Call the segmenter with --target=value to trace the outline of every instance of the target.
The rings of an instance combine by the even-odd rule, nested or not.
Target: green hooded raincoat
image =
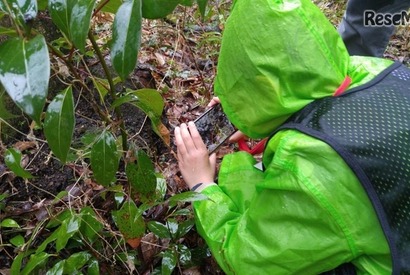
[[[317,274],[334,268],[345,262],[352,262],[357,268],[359,274],[390,274],[391,262],[388,245],[367,195],[350,169],[333,149],[323,142],[293,130],[282,130],[268,141],[263,157],[265,172],[253,168],[256,160],[250,155],[241,151],[224,157],[219,174],[219,185],[212,185],[201,191],[210,199],[194,203],[198,231],[204,238],[222,269],[229,274]],[[332,95],[348,75],[352,80],[349,88],[368,82],[393,62],[386,60],[367,57],[349,57],[342,41],[335,29],[315,5],[308,0],[237,0],[225,27],[214,92],[220,97],[221,103],[230,120],[247,135],[254,138],[267,137],[292,114],[316,99]]]

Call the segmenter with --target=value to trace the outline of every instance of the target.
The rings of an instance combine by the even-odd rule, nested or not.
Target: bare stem
[[[99,47],[91,31],[89,31],[88,36],[91,42],[99,60],[100,60],[102,66],[110,87],[109,86],[109,91],[111,96],[113,100],[117,99],[117,96],[115,91],[115,87],[112,76],[105,61],[104,56],[103,56]],[[119,106],[116,106],[114,109],[116,115],[120,123],[119,125],[121,133],[122,139],[123,150],[126,151],[128,150],[127,135],[123,118]]]

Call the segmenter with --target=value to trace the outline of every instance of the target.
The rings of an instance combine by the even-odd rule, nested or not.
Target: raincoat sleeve
[[[345,262],[354,261],[360,270],[374,270],[378,274],[383,274],[382,270],[389,270],[389,261],[381,265],[370,256],[358,257],[365,251],[373,251],[379,256],[389,254],[382,232],[374,229],[379,227],[375,216],[365,210],[371,206],[355,177],[340,158],[326,144],[289,130],[287,134],[271,139],[265,152],[264,163],[266,168],[264,172],[254,168],[254,158],[243,151],[224,157],[219,176],[219,184],[208,187],[201,192],[208,196],[209,200],[194,203],[197,229],[206,241],[220,266],[228,274],[316,274],[332,269]],[[327,186],[341,183],[331,191]],[[358,224],[358,218],[365,224]]]

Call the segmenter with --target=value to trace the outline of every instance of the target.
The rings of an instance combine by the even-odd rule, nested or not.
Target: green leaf
[[[111,50],[111,59],[115,70],[124,81],[130,73],[133,71],[136,65],[138,53],[140,46],[142,19],[141,10],[141,0],[128,0],[121,5],[116,14],[112,29],[113,34]]]
[[[88,33],[90,25],[93,9],[95,5],[95,0],[80,0],[76,1],[72,0],[49,0],[49,9],[52,20],[56,25],[70,40],[83,54],[85,51],[86,40]]]
[[[137,101],[132,97],[127,97],[133,100],[122,102],[123,103],[129,103],[134,105],[139,108],[150,118],[153,129],[155,133],[159,136],[168,144],[169,135],[168,137],[169,131],[166,130],[164,133],[164,126],[161,121],[162,112],[164,107],[164,101],[161,95],[157,90],[151,89],[145,89],[135,90],[127,89],[127,93],[126,96],[135,96],[139,99]]]
[[[177,247],[179,256],[179,260],[182,265],[186,265],[191,261],[192,257],[192,255],[190,249],[184,245],[180,244],[178,244]]]
[[[108,94],[109,90],[109,85],[108,80],[104,79],[102,79],[95,77],[91,77],[95,88],[96,88],[100,95],[101,102],[104,102],[104,99],[107,94]]]
[[[37,0],[38,6],[38,10],[41,10],[42,11],[47,9],[48,5],[47,0]]]
[[[10,269],[10,274],[20,274],[21,272],[20,273],[23,257],[24,259],[25,254],[24,252],[20,252],[14,259],[12,265]]]
[[[84,252],[79,252],[71,255],[68,259],[66,259],[64,267],[64,273],[69,274],[74,274],[79,270],[90,260],[91,256],[88,252],[82,251]]]
[[[25,240],[23,236],[22,235],[18,235],[16,236],[11,239],[10,238],[10,243],[17,247],[20,247],[24,245],[25,244]]]
[[[0,118],[4,119],[5,120],[9,120],[7,119],[18,117],[7,110],[9,109],[5,106],[5,91],[0,91]]]
[[[34,270],[38,267],[42,266],[45,262],[51,255],[44,252],[39,252],[41,253],[38,253],[31,255],[30,259],[24,268],[21,274],[24,275],[32,274]]]
[[[159,222],[155,221],[149,221],[147,225],[149,230],[157,236],[162,239],[171,238],[171,236],[167,227],[163,224]]]
[[[13,148],[9,148],[11,149],[6,150],[4,158],[5,162],[5,163],[10,170],[15,174],[20,177],[27,178],[33,178],[33,177],[28,171],[24,170],[21,166],[21,152]]]
[[[85,207],[80,212],[82,219],[80,230],[80,231],[84,237],[86,237],[89,242],[93,243],[98,236],[98,233],[103,229],[103,225],[98,219],[95,213],[91,207]]]
[[[81,222],[78,216],[74,215],[69,219],[64,220],[58,230],[56,242],[56,248],[57,252],[64,248],[68,242],[68,240],[74,236],[74,234],[78,232],[80,227]]]
[[[85,50],[86,40],[90,26],[92,13],[95,5],[95,0],[77,0],[73,6],[71,13],[69,28],[70,28],[71,37],[70,37],[75,46],[84,54]]]
[[[119,158],[117,154],[117,147],[115,139],[110,132],[104,131],[96,142],[92,147],[91,152],[91,166],[93,171],[94,177],[98,183],[106,187],[108,187],[115,179],[115,175],[118,169],[119,163]]]
[[[153,19],[157,19],[166,17],[168,14],[172,13],[175,8],[181,1],[182,0],[143,0],[142,7],[142,14],[144,18]]]
[[[101,11],[115,14],[116,13],[123,2],[122,0],[111,0],[109,1],[100,1],[100,3],[97,8],[98,9],[100,9],[100,6],[103,5],[104,5],[101,10]]]
[[[38,9],[37,6],[37,1],[35,0],[0,0],[0,9],[10,14],[14,17],[18,18],[20,22],[24,23],[25,22],[30,21],[36,18]]]
[[[47,271],[46,275],[62,275],[64,271],[65,260],[60,260],[62,261],[58,261],[52,268]]]
[[[197,1],[199,8],[200,12],[203,18],[205,16],[206,8],[208,0],[197,0]]]
[[[176,233],[176,237],[174,238],[178,239],[185,236],[193,227],[195,223],[194,220],[186,220],[178,225],[178,229]]]
[[[20,227],[18,223],[14,220],[9,218],[4,219],[0,224],[0,227],[13,228],[18,228]]]
[[[42,35],[38,35],[29,41],[19,38],[10,39],[0,45],[0,80],[7,92],[16,104],[28,115],[40,125],[40,118],[45,102],[48,90],[48,83],[50,75],[50,68],[49,57],[46,42]]]
[[[181,0],[180,3],[181,5],[186,6],[192,6],[193,4],[193,0]]]
[[[15,29],[3,27],[4,26],[0,26],[0,35],[4,35],[12,37],[16,37],[17,35],[17,33]]]
[[[147,154],[144,151],[140,150],[137,153],[137,163],[128,163],[126,167],[126,173],[131,186],[132,190],[136,192],[142,196],[142,200],[148,200],[154,196],[156,188],[157,181],[155,173],[155,168]]]
[[[65,219],[69,219],[74,214],[68,209],[65,210],[59,213],[57,217],[52,218],[47,225],[46,228],[50,229],[51,228],[59,226]]]
[[[88,264],[87,274],[90,275],[99,275],[100,273],[99,263],[98,260],[94,259],[91,259]]]
[[[190,202],[204,200],[208,199],[209,198],[205,195],[204,194],[191,191],[187,191],[173,196],[169,199],[169,202],[170,206],[174,206],[179,202]]]
[[[47,237],[47,239],[43,241],[39,247],[37,248],[36,253],[37,254],[43,252],[46,248],[48,244],[54,241],[58,238],[59,230],[59,228],[55,230],[51,235]]]
[[[169,249],[167,249],[164,253],[163,255],[161,269],[161,274],[164,275],[170,275],[174,269],[177,263],[177,255],[176,251]]]
[[[138,238],[143,236],[145,231],[145,223],[141,211],[137,207],[133,201],[129,200],[123,204],[120,210],[112,212],[113,218],[116,224],[126,240],[131,239]]]
[[[50,15],[54,24],[69,38],[71,37],[70,34],[69,28],[70,24],[70,18],[71,14],[72,6],[75,2],[68,0],[49,0],[49,5],[48,3]]]
[[[72,87],[70,86],[61,93],[57,95],[49,105],[47,109],[46,116],[44,122],[44,134],[53,153],[59,158],[62,163],[66,162],[67,157],[70,147],[74,130],[75,123],[74,108],[74,101],[72,91]]]
[[[177,234],[179,226],[178,222],[174,219],[168,219],[166,225],[170,233],[172,239],[176,240],[178,238]]]

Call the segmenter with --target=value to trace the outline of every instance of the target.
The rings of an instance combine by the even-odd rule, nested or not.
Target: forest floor
[[[165,20],[144,20],[142,41],[138,68],[130,80],[130,86],[155,88],[161,92],[165,101],[163,121],[170,132],[171,146],[165,146],[162,140],[153,134],[149,121],[141,111],[128,107],[125,118],[130,132],[134,133],[132,138],[138,146],[146,150],[152,159],[158,172],[164,176],[167,184],[167,196],[171,196],[187,190],[178,169],[173,142],[173,129],[181,123],[193,120],[203,112],[213,95],[213,81],[215,76],[218,56],[224,25],[229,15],[230,1],[215,1],[202,21],[196,9],[187,7],[178,7],[176,11]],[[0,202],[5,203],[3,208],[0,207],[0,220],[11,217],[16,220],[24,221],[24,229],[27,233],[35,227],[35,221],[44,219],[46,206],[52,204],[54,196],[63,190],[68,190],[72,196],[82,196],[82,202],[86,205],[85,195],[90,202],[98,196],[101,189],[91,182],[83,182],[80,189],[76,181],[85,168],[81,165],[61,166],[58,161],[51,158],[49,149],[45,143],[39,145],[26,138],[31,134],[36,134],[35,130],[26,127],[5,144],[27,152],[24,166],[37,177],[29,181],[14,177],[7,169],[4,164],[0,163]],[[385,55],[386,58],[410,64],[410,33],[409,26],[400,27],[391,39]],[[85,133],[92,131],[95,114],[78,100],[77,123],[84,125],[76,128],[75,136],[79,142]],[[335,26],[339,23],[345,6],[345,1],[324,1],[314,0]],[[208,254],[208,259],[200,266],[185,269],[181,268],[176,271],[185,274],[218,274],[222,273]],[[0,274],[8,274],[14,253],[10,248],[0,246]],[[109,39],[109,31],[105,27],[104,22],[111,22],[112,18],[108,15],[98,21],[100,39]],[[191,247],[204,247],[203,241],[193,230],[185,241]],[[217,153],[219,163],[225,154],[236,150],[236,145],[226,145]],[[106,201],[93,205],[101,210],[108,209],[113,206]],[[156,264],[154,252],[146,252],[151,264]],[[0,244],[6,241],[7,235],[0,236]],[[1,194],[7,194],[7,200],[2,202]],[[152,237],[147,237],[146,243],[152,242]]]

